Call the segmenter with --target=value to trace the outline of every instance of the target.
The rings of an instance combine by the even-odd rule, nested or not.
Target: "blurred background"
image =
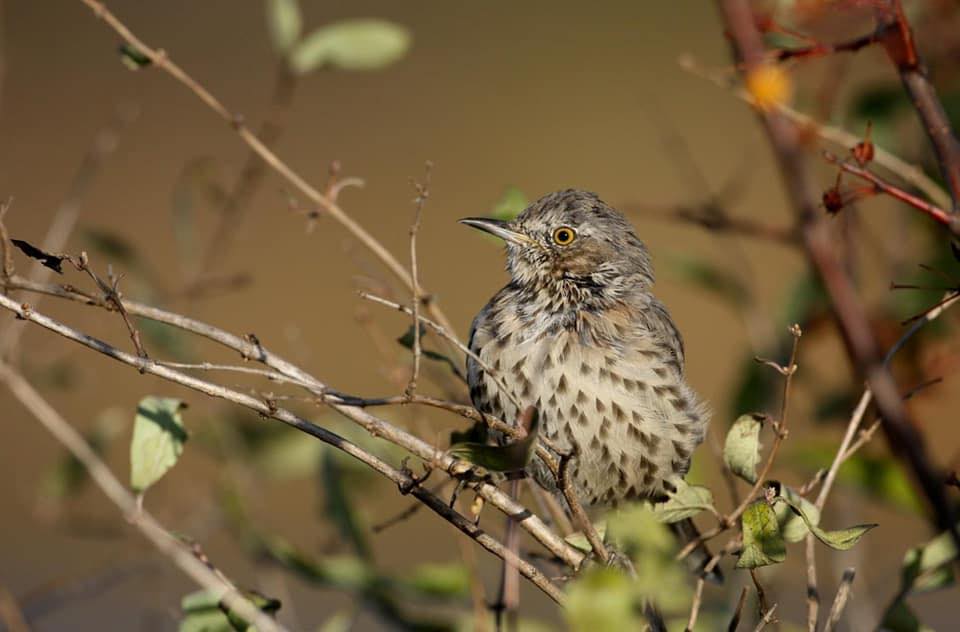
[[[657,290],[685,337],[689,380],[711,406],[718,440],[741,411],[778,409],[780,379],[751,361],[755,354],[786,362],[787,323],[804,325],[788,440],[773,475],[798,486],[828,464],[860,390],[799,249],[775,241],[725,234],[671,218],[672,210],[717,205],[732,216],[787,230],[792,219],[765,141],[751,111],[733,93],[680,68],[684,54],[723,76],[730,56],[712,4],[691,0],[667,3],[302,1],[305,31],[345,18],[377,17],[405,26],[412,38],[410,51],[394,65],[372,72],[317,70],[276,87],[278,63],[260,0],[112,1],[108,6],[149,44],[161,48],[255,129],[267,118],[280,127],[276,152],[310,181],[322,187],[333,161],[366,185],[342,191],[340,205],[406,263],[414,187],[432,160],[432,181],[419,239],[420,278],[465,338],[471,318],[506,279],[499,245],[456,223],[568,186],[589,189],[628,214],[658,266]],[[229,224],[229,245],[210,255],[207,245],[219,224],[223,200],[249,158],[235,132],[167,74],[121,64],[117,37],[77,0],[4,1],[0,101],[0,195],[15,198],[6,222],[12,236],[39,244],[64,203],[80,213],[65,251],[88,250],[94,267],[122,271],[126,296],[169,307],[236,333],[254,332],[266,345],[344,392],[374,396],[399,393],[409,371],[409,352],[394,341],[408,329],[408,318],[359,299],[358,288],[410,301],[377,262],[324,213],[308,222],[309,207],[280,179],[268,173]],[[168,528],[191,536],[230,578],[282,600],[281,621],[302,630],[354,620],[354,630],[409,625],[408,612],[456,619],[472,602],[462,565],[476,558],[487,593],[494,593],[498,564],[427,511],[374,535],[369,528],[409,506],[392,485],[333,455],[304,435],[129,369],[36,328],[28,328],[16,351],[25,373],[63,415],[95,442],[121,481],[127,478],[133,410],[144,395],[178,396],[190,404],[183,417],[191,438],[180,462],[147,496],[146,505]],[[15,599],[34,629],[174,629],[191,583],[159,557],[78,472],[51,437],[3,390],[0,394],[0,525],[0,592]],[[843,567],[857,566],[848,629],[872,629],[896,591],[905,551],[934,535],[911,483],[879,435],[843,471],[824,518],[832,528],[870,521],[881,524],[853,550],[820,557],[821,591],[828,605]],[[944,278],[916,267],[926,262],[956,280],[958,268],[946,244],[906,207],[872,198],[833,219],[838,235],[850,234],[851,259],[882,340],[889,345],[903,332],[899,322],[938,300],[943,291],[889,291],[891,281],[944,287]],[[927,145],[881,50],[867,49],[853,56],[809,60],[793,69],[795,107],[860,135],[870,119],[877,144],[930,167]],[[942,376],[909,402],[937,463],[947,469],[959,458],[956,315],[948,313],[903,352],[895,371],[903,390]],[[952,114],[960,114],[954,3],[908,2],[919,42]],[[782,620],[799,624],[806,616],[802,545],[789,546],[787,563],[759,571]],[[810,3],[768,3],[773,11],[787,6],[799,26],[830,42],[864,32],[870,14],[847,9],[828,15]],[[238,359],[211,344],[144,324],[146,346],[156,358],[234,362]],[[102,311],[45,298],[41,310],[126,349],[131,345],[120,320]],[[451,415],[406,408],[377,411],[440,446],[464,421]],[[955,587],[909,600],[921,620],[938,630],[955,626]],[[722,619],[749,576],[730,570],[725,587],[707,587],[705,608]],[[713,488],[720,508],[730,508],[709,444],[703,445],[692,477]],[[390,578],[422,577],[388,597],[372,595],[356,577],[371,572]],[[524,617],[552,627],[559,617],[543,596],[523,587]],[[264,542],[280,540],[315,563],[312,572],[290,571]],[[327,410],[291,400],[290,406],[343,433],[351,427]],[[428,362],[424,392],[448,393],[444,366]],[[290,392],[230,375],[207,375],[231,384]],[[833,185],[836,172],[824,164],[818,168],[824,190]],[[490,510],[483,526],[499,533],[502,520]],[[356,565],[357,532],[371,551]],[[348,510],[330,500],[348,489]],[[62,282],[82,284],[80,275],[69,270]],[[403,613],[390,612],[400,594]],[[14,325],[4,313],[0,331]]]

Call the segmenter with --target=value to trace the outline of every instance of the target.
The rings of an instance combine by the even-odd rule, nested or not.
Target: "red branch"
[[[842,160],[834,154],[828,151],[823,151],[824,158],[829,162],[836,165],[843,171],[870,182],[873,186],[876,192],[885,193],[919,210],[946,227],[956,235],[960,236],[960,215],[952,214],[929,202],[907,192],[888,182],[866,169],[847,161]]]

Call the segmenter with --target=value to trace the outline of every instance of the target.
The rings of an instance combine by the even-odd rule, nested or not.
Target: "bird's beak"
[[[524,234],[510,228],[510,223],[507,221],[489,218],[465,218],[458,221],[461,223],[494,235],[512,243],[524,245],[531,242],[530,238]]]

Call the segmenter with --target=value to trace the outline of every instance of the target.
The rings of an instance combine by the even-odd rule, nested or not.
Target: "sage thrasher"
[[[560,454],[573,453],[568,475],[579,501],[587,508],[610,507],[632,500],[662,501],[688,471],[693,450],[703,441],[709,415],[684,378],[684,350],[681,337],[665,306],[652,294],[654,278],[650,255],[625,218],[592,193],[568,189],[540,198],[512,221],[470,217],[460,221],[505,240],[510,282],[493,297],[472,322],[469,347],[525,407],[533,405],[539,413],[541,435]],[[509,422],[522,413],[477,361],[467,358],[470,395],[475,407]],[[527,470],[546,490],[557,492],[557,483],[544,462],[535,456]],[[681,535],[692,538],[692,522],[676,528]]]

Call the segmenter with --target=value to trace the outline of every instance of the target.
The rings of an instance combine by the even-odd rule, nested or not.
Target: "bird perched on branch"
[[[652,294],[654,276],[649,252],[624,216],[590,192],[564,189],[537,200],[512,221],[468,217],[460,222],[504,239],[510,282],[495,295],[473,320],[469,345],[485,366],[468,357],[467,365],[471,399],[477,409],[511,421],[521,413],[514,401],[538,409],[541,435],[559,456],[573,454],[567,473],[580,503],[587,508],[613,507],[632,500],[664,501],[688,471],[693,451],[704,439],[708,413],[685,380],[683,341],[665,306]],[[544,489],[557,492],[557,481],[542,460],[535,456],[526,469]],[[512,393],[509,397],[483,367],[489,367]],[[676,527],[691,538],[692,522]],[[698,563],[705,563],[706,550],[700,549]]]

